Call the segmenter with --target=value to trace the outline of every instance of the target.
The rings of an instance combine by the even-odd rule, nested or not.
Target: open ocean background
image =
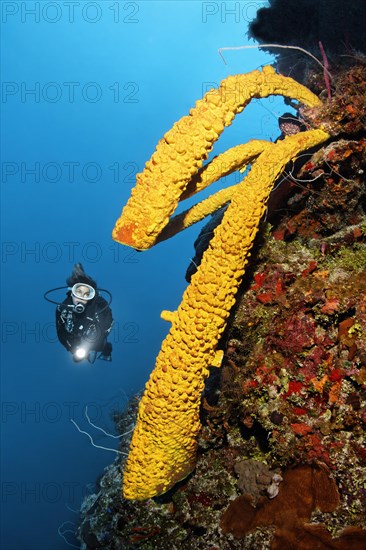
[[[186,285],[184,274],[194,252],[193,245],[202,223],[147,252],[138,253],[112,241],[111,230],[130,194],[137,172],[141,171],[164,133],[209,89],[231,73],[248,72],[274,59],[256,49],[226,52],[226,66],[218,53],[218,47],[248,44],[247,25],[266,1],[219,2],[183,1],[1,1],[2,127],[1,235],[2,239],[1,350],[1,550],[63,550],[79,543],[72,534],[82,499],[93,490],[97,476],[115,459],[115,453],[94,448],[86,436],[79,433],[70,420],[92,433],[96,444],[116,447],[116,443],[87,424],[84,413],[87,405],[92,422],[112,432],[111,411],[124,408],[127,399],[145,385],[169,325],[159,318],[162,309],[175,310]],[[46,290],[63,285],[75,262],[81,261],[88,273],[113,294],[112,307],[115,323],[110,339],[113,345],[113,362],[75,363],[55,338],[54,307],[42,298]],[[214,155],[251,138],[275,139],[279,134],[276,118],[288,109],[278,97],[254,102],[225,131],[214,150]],[[239,180],[233,175],[223,185]],[[57,533],[60,526],[66,540]]]

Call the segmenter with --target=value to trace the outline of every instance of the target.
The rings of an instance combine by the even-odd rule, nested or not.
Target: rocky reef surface
[[[334,137],[324,147],[304,154],[283,173],[269,201],[268,213],[253,249],[250,267],[246,273],[221,344],[225,352],[221,368],[212,367],[202,400],[199,454],[195,471],[163,496],[141,502],[124,500],[121,493],[123,460],[116,460],[99,480],[96,493],[83,501],[78,536],[84,549],[228,550],[237,548],[254,550],[277,549],[307,550],[311,548],[360,550],[366,546],[366,134],[366,63],[361,63],[337,75],[332,82],[332,99],[320,110],[298,113],[302,124],[323,124]],[[138,405],[135,398],[120,416],[117,425],[122,434],[132,422]],[[308,74],[308,85],[319,94],[324,87],[323,74]],[[283,131],[301,131],[301,125],[290,125]],[[129,440],[126,435],[121,446],[121,451],[127,451]]]

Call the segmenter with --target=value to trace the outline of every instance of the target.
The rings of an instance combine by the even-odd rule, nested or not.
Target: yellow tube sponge
[[[202,190],[221,178],[237,170],[243,170],[261,153],[266,149],[274,145],[273,143],[261,140],[252,140],[247,143],[236,146],[215,157],[212,161],[203,167],[189,183],[185,191],[181,197],[181,201]],[[231,200],[232,195],[237,184],[236,184],[219,191],[181,213],[171,218],[157,238],[155,242],[158,243],[170,238],[181,231],[200,221],[217,210]]]
[[[232,147],[223,153],[215,157],[196,174],[189,182],[184,192],[179,199],[183,200],[204,189],[221,178],[237,170],[241,170],[267,148],[274,144],[263,140],[250,140],[249,142]]]
[[[164,493],[193,470],[196,460],[197,438],[200,428],[199,412],[201,397],[209,366],[218,362],[217,344],[224,329],[249,257],[251,248],[271,190],[276,179],[288,162],[296,157],[299,153],[326,140],[330,136],[322,130],[310,130],[279,141],[259,156],[246,178],[237,185],[228,208],[221,223],[217,228],[197,272],[193,276],[178,309],[174,314],[165,312],[164,317],[173,323],[164,342],[140,403],[137,421],[124,473],[123,493],[126,499],[144,499]]]
[[[211,90],[199,101],[189,114],[176,122],[159,142],[151,160],[147,162],[143,171],[137,175],[137,183],[113,231],[113,238],[120,243],[129,245],[138,249],[147,249],[155,243],[157,237],[169,220],[193,175],[197,173],[203,162],[226,126],[231,124],[236,114],[242,111],[252,98],[260,98],[275,94],[289,96],[311,107],[320,105],[320,100],[305,87],[290,78],[276,74],[272,67],[268,66],[261,71],[256,70],[246,74],[231,76],[222,81],[218,89]]]
[[[196,177],[190,181],[184,193],[181,197],[182,200],[202,190],[221,178],[237,170],[245,170],[247,164],[252,162],[261,153],[266,149],[272,146],[274,143],[260,140],[252,140],[245,144],[241,144],[232,148],[217,156],[209,163],[200,170]],[[158,243],[170,238],[181,231],[200,221],[217,210],[231,200],[232,195],[237,184],[236,184],[219,191],[191,207],[185,211],[171,218],[168,223],[157,237],[155,243]]]
[[[170,238],[181,231],[200,221],[220,208],[225,204],[230,201],[238,183],[229,187],[222,189],[183,212],[171,218],[168,224],[164,228],[157,238],[156,243],[161,242]]]

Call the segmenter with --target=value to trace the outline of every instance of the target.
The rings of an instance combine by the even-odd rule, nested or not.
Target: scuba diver
[[[46,292],[44,296],[46,300],[57,304],[56,313],[56,328],[59,341],[72,355],[75,362],[86,359],[93,364],[96,358],[111,361],[112,345],[107,341],[107,337],[112,328],[113,320],[110,307],[111,295],[107,290],[97,288],[97,283],[89,276],[85,272],[81,263],[77,263],[74,267],[71,276],[66,279],[67,287],[59,287]],[[68,288],[66,299],[61,303],[48,299],[49,293],[63,288]],[[107,293],[110,299],[108,303],[100,294],[101,291]]]

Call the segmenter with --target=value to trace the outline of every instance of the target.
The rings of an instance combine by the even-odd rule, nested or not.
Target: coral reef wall
[[[350,58],[356,58],[361,55],[366,55],[366,35],[364,31],[366,24],[366,3],[362,0],[354,0],[350,2],[342,0],[281,0],[269,0],[269,7],[264,7],[258,10],[256,18],[249,26],[249,36],[261,44],[267,43],[301,47],[311,52],[316,56],[320,56],[319,41],[321,41],[329,59],[335,65],[349,65]],[[278,63],[282,73],[294,75],[301,81],[301,76],[309,65],[309,59],[302,53],[291,50],[280,50],[276,48],[268,47],[264,48],[277,57]]]
[[[366,15],[366,6],[364,0],[354,0],[350,3],[343,0],[296,0],[269,0],[269,7],[264,7],[258,10],[256,18],[249,26],[249,35],[261,43],[270,43],[300,46],[306,49],[317,47],[318,41],[322,41],[325,47],[334,54],[344,54],[352,50],[366,53],[366,37],[364,31],[364,26]],[[275,55],[279,52],[272,50]]]
[[[299,45],[319,54],[318,43],[321,39],[328,58],[331,76],[329,101],[323,72],[302,54],[286,51],[278,57],[278,68],[284,67],[287,74],[297,74],[317,94],[325,97],[321,107],[309,110],[300,108],[296,116],[300,124],[282,118],[279,122],[282,132],[304,131],[310,126],[324,128],[332,137],[325,145],[305,153],[285,167],[271,196],[266,217],[255,240],[249,266],[238,292],[236,302],[220,342],[224,355],[221,369],[213,368],[205,386],[200,413],[201,428],[195,471],[162,496],[140,502],[124,499],[121,493],[121,470],[125,462],[115,461],[100,480],[97,493],[83,504],[79,535],[83,548],[109,549],[246,550],[312,550],[360,550],[366,547],[366,181],[366,70],[364,34],[359,30],[365,18],[365,2],[302,1],[273,1],[270,8],[260,9],[250,31],[258,40]],[[136,403],[125,412],[129,423],[136,412]],[[208,243],[198,239],[197,250],[200,254]],[[125,436],[122,449],[126,451],[129,441]],[[342,16],[346,5],[349,13]]]
[[[207,381],[200,414],[202,426],[195,471],[164,496],[142,502],[123,500],[118,461],[108,469],[93,500],[85,503],[80,533],[86,548],[131,549],[135,548],[188,549],[307,549],[362,550],[366,543],[366,447],[364,434],[366,427],[366,137],[364,129],[366,106],[366,66],[352,66],[335,76],[332,85],[332,101],[310,114],[339,135],[318,150],[308,152],[286,168],[270,201],[267,217],[255,242],[250,266],[240,287],[237,300],[221,342],[225,352],[221,369],[214,368]],[[322,84],[321,75],[315,75],[313,82]]]

